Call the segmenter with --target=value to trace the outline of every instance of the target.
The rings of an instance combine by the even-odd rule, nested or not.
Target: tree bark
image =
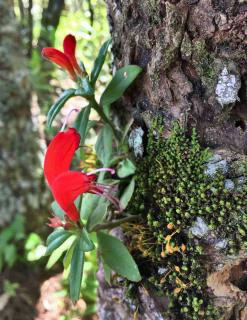
[[[246,57],[247,41],[247,1],[170,0],[145,0],[141,1],[123,0],[107,0],[108,15],[113,41],[114,64],[116,68],[129,64],[138,64],[144,71],[119,104],[118,110],[124,109],[124,115],[128,114],[125,110],[131,111],[137,125],[145,130],[150,127],[153,118],[158,115],[164,119],[165,137],[169,136],[173,121],[179,121],[180,125],[190,130],[194,127],[199,135],[201,145],[209,147],[216,157],[220,156],[221,161],[225,161],[231,166],[233,162],[246,159],[247,149],[247,61]],[[209,251],[205,264],[212,264],[212,258],[215,272],[208,274],[207,286],[214,294],[214,304],[225,307],[224,319],[247,319],[246,286],[240,288],[232,282],[233,273],[240,278],[246,271],[246,250],[232,257]],[[121,286],[110,287],[100,278],[99,302],[100,319],[131,319],[135,313],[137,319],[164,319],[161,314],[165,310],[167,302],[165,297],[157,299],[152,291],[146,294],[144,289],[140,286],[137,292],[140,301],[139,310],[136,314],[132,302],[124,297],[124,291]],[[112,293],[120,302],[121,311],[112,304]],[[230,180],[233,174],[227,172],[227,176]],[[242,175],[238,172],[237,177]]]
[[[33,225],[39,226],[43,219],[40,213],[42,209],[42,204],[45,200],[42,191],[44,185],[41,180],[42,174],[41,168],[39,139],[38,132],[33,123],[31,113],[31,88],[28,71],[25,59],[23,55],[19,31],[19,27],[15,19],[12,1],[8,0],[0,3],[0,19],[1,23],[0,34],[0,68],[1,66],[0,81],[1,92],[0,99],[0,187],[1,191],[0,198],[0,227],[11,222],[15,215],[24,213],[29,221],[28,225],[31,230]]]

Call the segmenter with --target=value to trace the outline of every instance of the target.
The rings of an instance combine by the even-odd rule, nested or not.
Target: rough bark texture
[[[159,0],[145,0],[141,1],[125,0],[107,0],[108,14],[113,41],[113,50],[116,68],[129,64],[137,64],[144,70],[138,80],[125,96],[122,107],[132,112],[136,122],[144,128],[149,127],[152,119],[157,114],[163,116],[167,135],[169,134],[172,122],[177,119],[186,128],[196,128],[202,144],[211,148],[216,157],[220,156],[220,161],[226,161],[230,168],[234,166],[238,168],[238,161],[247,157],[247,62],[246,58],[247,40],[247,2],[243,0],[210,1],[206,0],[175,0],[171,1]],[[216,305],[225,305],[226,311],[225,319],[247,319],[246,310],[246,288],[238,288],[237,281],[246,271],[246,252],[242,252],[236,257],[217,256],[213,250],[209,250],[207,258],[209,263],[214,264],[215,273],[208,276],[208,285],[214,292]],[[100,304],[104,306],[105,311],[101,313],[101,319],[131,319],[134,313],[124,302],[121,312],[113,307],[110,292],[115,289],[106,287],[101,280]],[[163,319],[159,313],[165,306],[165,302],[161,308],[157,305],[156,312],[148,312],[149,305],[155,303],[151,293],[140,305],[142,312],[140,319]],[[241,177],[241,171],[227,172],[227,178]],[[118,300],[123,301],[123,291],[118,286],[115,290]]]
[[[31,89],[28,72],[22,53],[21,39],[18,30],[18,26],[15,19],[11,0],[0,2],[0,19],[1,23],[0,34],[0,86],[1,90],[0,101],[0,185],[1,192],[0,197],[0,227],[10,222],[16,214],[24,214],[31,217],[29,225],[33,225],[32,220],[37,226],[40,221],[41,216],[37,214],[41,209],[41,201],[42,197],[41,188],[41,166],[38,134],[34,127],[31,115]]]

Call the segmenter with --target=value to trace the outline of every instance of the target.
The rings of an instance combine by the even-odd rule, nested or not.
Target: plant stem
[[[120,135],[116,128],[115,127],[113,123],[106,115],[101,105],[98,104],[94,97],[93,97],[90,102],[92,103],[92,107],[96,110],[99,115],[105,123],[109,124],[112,129],[115,136],[118,141],[120,141]]]
[[[105,229],[111,229],[121,225],[122,224],[136,219],[141,217],[140,213],[139,215],[131,215],[121,219],[111,221],[111,222],[100,224],[97,225],[90,230],[90,232],[97,231]]]

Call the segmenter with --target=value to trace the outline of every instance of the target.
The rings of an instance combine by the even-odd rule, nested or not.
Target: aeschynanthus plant
[[[47,254],[51,254],[50,261],[57,261],[56,254],[57,250],[67,251],[65,258],[65,268],[69,269],[70,295],[73,302],[78,300],[80,293],[85,253],[96,248],[90,237],[90,232],[96,232],[100,256],[106,269],[114,271],[121,276],[133,281],[140,281],[141,277],[136,264],[127,249],[119,239],[108,234],[106,231],[138,217],[127,214],[126,209],[128,203],[134,190],[134,165],[128,157],[130,156],[126,141],[127,128],[122,131],[126,132],[121,136],[121,128],[116,128],[110,116],[109,107],[112,103],[117,101],[141,71],[140,67],[133,65],[125,66],[117,71],[103,93],[99,101],[96,101],[95,94],[96,82],[105,60],[110,41],[105,42],[100,50],[90,74],[87,73],[81,62],[80,66],[75,56],[76,46],[75,36],[67,35],[64,40],[63,47],[63,52],[53,48],[43,48],[42,55],[67,71],[76,84],[76,88],[70,88],[63,93],[49,110],[47,122],[50,127],[53,121],[64,105],[71,97],[80,96],[88,101],[88,105],[79,112],[73,127],[64,130],[65,126],[53,138],[46,151],[44,165],[44,174],[55,200],[53,204],[54,217],[49,218],[50,221],[48,225],[54,229],[47,239]],[[95,148],[97,159],[96,165],[100,163],[102,168],[98,168],[93,171],[74,170],[71,164],[74,157],[81,156],[84,161],[85,157],[83,147],[92,124],[89,117],[92,108],[98,112],[100,118],[97,142]],[[130,181],[120,196],[120,202],[116,196],[116,183],[120,183]],[[84,207],[91,208],[86,216],[82,215]],[[110,282],[109,272],[106,272],[106,279]],[[97,195],[95,197],[84,197],[89,194]],[[110,184],[105,182],[105,178],[110,179]],[[116,217],[113,221],[108,217]]]

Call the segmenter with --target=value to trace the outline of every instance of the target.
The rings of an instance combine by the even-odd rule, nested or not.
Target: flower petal
[[[74,202],[79,195],[86,192],[89,192],[91,188],[91,177],[89,177],[85,174],[81,172],[73,171],[68,171],[59,175],[54,181],[51,188],[53,195],[55,199],[59,205],[73,221],[79,221],[79,213],[75,207]]]
[[[80,141],[80,136],[78,132],[73,128],[69,128],[66,132],[59,132],[53,139],[49,145],[45,156],[44,165],[44,174],[47,180],[49,185],[51,186],[55,178],[62,173],[69,170],[71,162],[76,150],[78,149]]]
[[[75,70],[80,74],[82,73],[81,69],[78,64],[75,56],[76,46],[76,40],[74,36],[70,34],[64,38],[63,46],[65,55],[67,56],[70,61],[70,62]]]
[[[70,60],[67,56],[67,55],[60,51],[54,48],[49,48],[49,47],[47,48],[43,48],[42,51],[42,55],[47,59],[55,63],[61,67],[62,68],[68,71],[72,79],[76,81],[76,75],[73,67]]]

